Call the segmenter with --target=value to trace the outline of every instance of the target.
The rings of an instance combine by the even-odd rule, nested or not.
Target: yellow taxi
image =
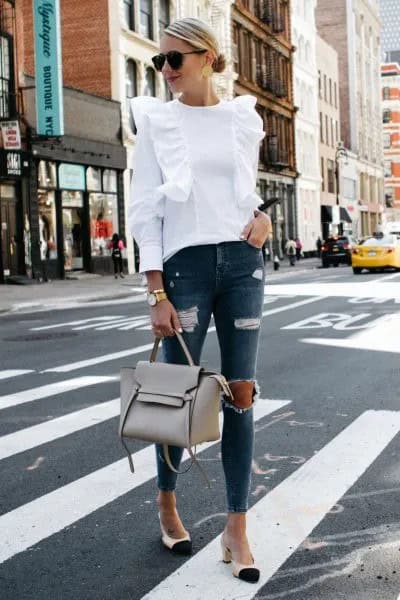
[[[388,267],[400,269],[400,238],[395,235],[377,235],[374,237],[368,237],[352,248],[352,266],[354,274],[360,274],[364,268],[372,271],[376,269],[382,269]]]

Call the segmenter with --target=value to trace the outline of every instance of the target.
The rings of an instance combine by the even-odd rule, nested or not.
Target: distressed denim
[[[245,241],[236,241],[187,247],[179,251],[164,263],[163,281],[168,296],[178,313],[183,331],[183,336],[195,363],[200,364],[202,350],[212,314],[214,318],[221,356],[221,372],[229,382],[240,380],[255,381],[257,355],[264,294],[264,263],[261,249],[256,248]],[[228,512],[247,512],[250,487],[254,440],[254,427],[253,408],[239,409],[222,397],[222,407],[224,415],[221,447],[223,468],[225,473]],[[169,491],[176,489],[177,474],[170,470],[163,457],[161,444],[156,446],[159,489]],[[163,361],[170,363],[186,365],[187,361],[176,337],[168,337],[163,339]],[[170,454],[173,465],[178,469],[183,452],[182,448],[170,447]],[[254,396],[258,390],[256,382]]]

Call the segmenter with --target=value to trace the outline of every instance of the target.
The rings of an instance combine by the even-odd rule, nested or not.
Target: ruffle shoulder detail
[[[144,121],[146,116],[152,113],[155,109],[160,107],[163,103],[161,99],[155,97],[149,96],[138,96],[130,99],[130,107],[134,122],[136,127],[138,131],[144,126]]]
[[[176,202],[187,202],[193,185],[193,176],[188,149],[183,132],[183,126],[181,122],[181,116],[178,107],[174,101],[170,101],[162,104],[150,113],[150,129],[157,159],[162,171],[165,181],[159,189],[164,193],[167,198]]]
[[[257,176],[259,151],[259,144],[266,134],[263,128],[263,120],[257,112],[255,108],[257,100],[256,96],[248,94],[235,97],[232,101],[234,110],[234,126],[236,146],[237,169],[236,184],[237,200],[240,207],[247,208],[256,208],[262,203],[262,199],[255,191],[255,184]]]

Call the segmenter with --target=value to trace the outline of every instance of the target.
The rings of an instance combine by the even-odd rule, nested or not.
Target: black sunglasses
[[[187,54],[192,54],[203,53],[207,51],[206,49],[199,49],[194,51],[186,52],[181,52],[174,50],[170,51],[165,54],[161,53],[153,57],[152,56],[152,61],[157,71],[161,71],[163,67],[166,59],[169,65],[173,70],[177,70],[182,66],[183,62],[183,56]]]

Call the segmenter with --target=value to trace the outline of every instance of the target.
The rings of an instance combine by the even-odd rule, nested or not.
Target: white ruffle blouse
[[[139,247],[141,273],[151,270],[163,271],[163,262],[184,247],[205,244],[215,244],[227,241],[238,241],[244,227],[253,216],[253,210],[263,202],[255,191],[259,156],[259,143],[264,138],[263,121],[255,109],[256,96],[242,94],[229,101],[221,100],[218,104],[204,107],[185,105],[178,98],[166,103],[155,97],[141,96],[131,99],[131,108],[137,132],[128,217],[128,226]]]

